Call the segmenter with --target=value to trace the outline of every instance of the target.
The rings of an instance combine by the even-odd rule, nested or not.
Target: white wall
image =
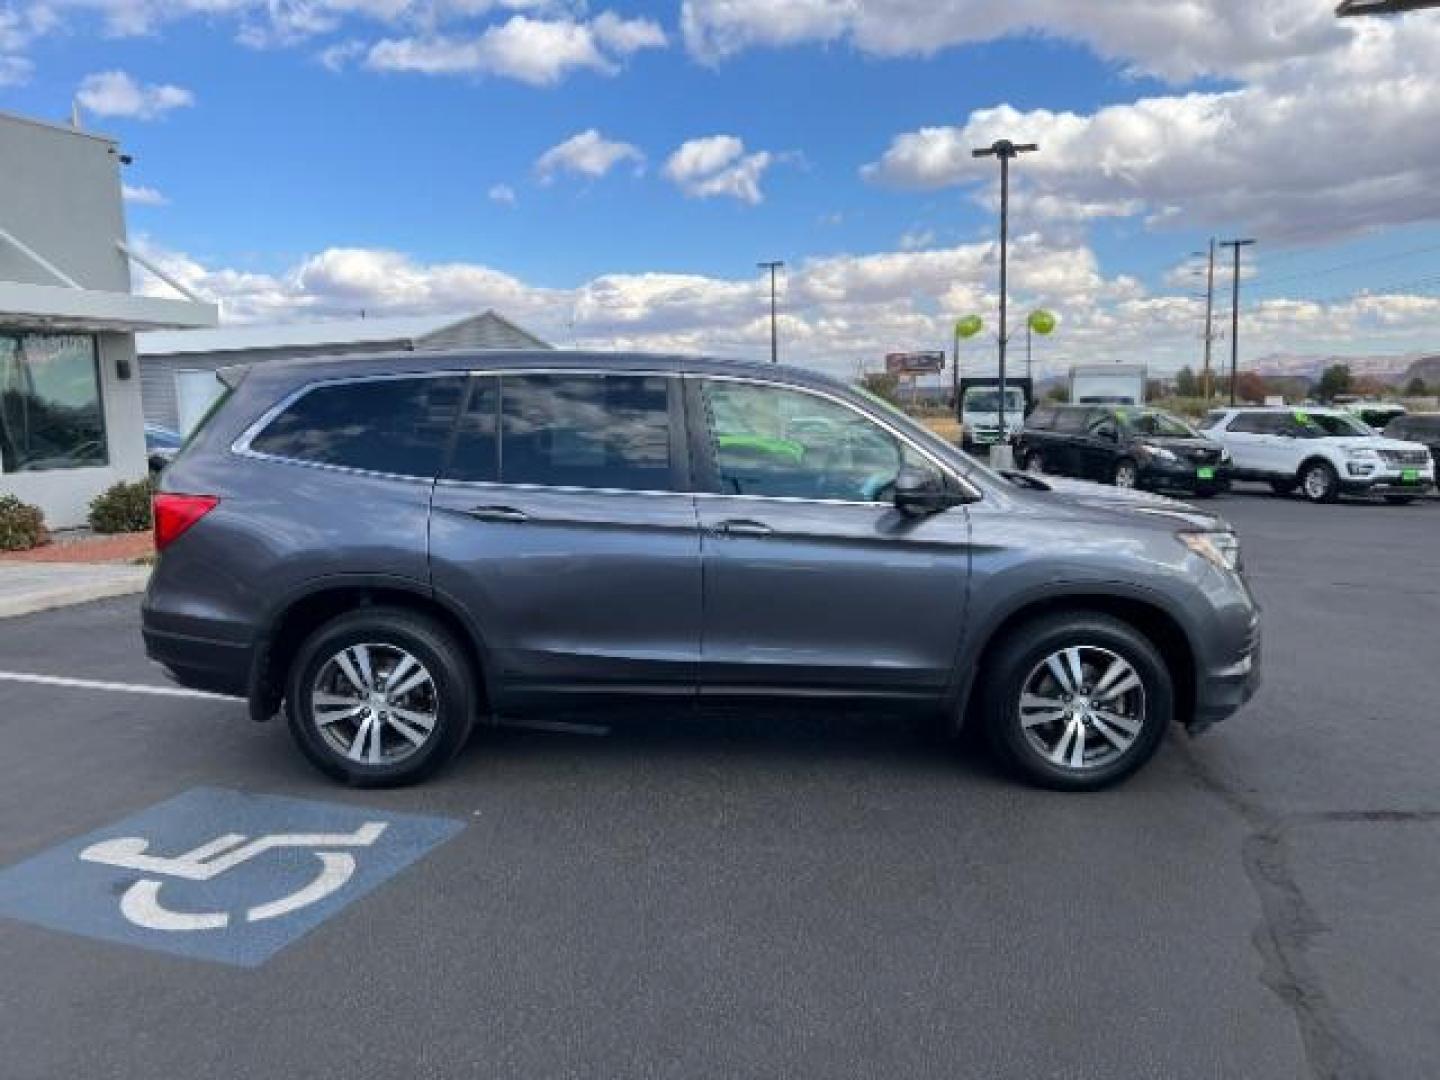
[[[147,470],[139,374],[133,334],[104,334],[97,337],[99,363],[110,464],[106,467],[5,474],[0,475],[0,494],[12,494],[43,509],[48,527],[55,529],[85,525],[90,501],[103,490],[122,480],[136,480],[146,475]],[[125,382],[117,378],[117,360],[127,357],[132,377]]]

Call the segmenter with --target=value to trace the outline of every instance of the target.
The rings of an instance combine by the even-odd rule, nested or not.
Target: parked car
[[[1355,400],[1341,404],[1337,403],[1342,410],[1360,419],[1362,423],[1378,431],[1384,429],[1391,421],[1406,414],[1406,408],[1398,403],[1367,400]]]
[[[147,423],[144,428],[148,466],[151,475],[155,476],[168,465],[178,452],[184,441],[179,433],[161,426]]]
[[[1204,431],[1228,449],[1234,461],[1234,478],[1268,482],[1276,494],[1287,495],[1298,489],[1310,502],[1331,502],[1343,494],[1380,493],[1391,503],[1406,504],[1435,485],[1435,467],[1428,449],[1424,445],[1384,437],[1344,410],[1323,408],[1288,409],[1274,407],[1218,409],[1207,415]]]
[[[1436,467],[1440,469],[1440,413],[1417,413],[1403,416],[1393,420],[1385,427],[1384,434],[1386,438],[1421,444],[1427,447]]]
[[[1228,456],[1222,448],[1179,418],[1157,409],[1116,406],[1045,405],[1034,410],[1016,445],[1016,460],[1024,470],[1082,478],[1126,488],[1180,488],[1202,498],[1212,497],[1228,484]]]
[[[1002,757],[1033,782],[1061,789],[1094,789],[1128,776],[1152,755],[1172,719],[1198,732],[1249,700],[1259,680],[1259,623],[1231,528],[1212,514],[1143,493],[989,470],[879,400],[814,373],[760,364],[587,353],[407,353],[395,355],[270,362],[224,372],[225,397],[162,476],[155,502],[157,562],[142,608],[146,651],[185,686],[247,697],[256,720],[284,709],[298,746],[327,775],[361,786],[415,781],[435,771],[463,745],[473,724],[529,712],[657,701],[672,709],[759,700],[918,707],[984,730]]]

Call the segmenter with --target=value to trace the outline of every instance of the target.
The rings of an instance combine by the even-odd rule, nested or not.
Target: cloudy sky
[[[190,286],[221,301],[230,322],[498,309],[561,345],[697,350],[754,357],[768,352],[768,297],[755,261],[784,258],[782,337],[787,358],[848,374],[892,350],[941,347],[956,316],[984,314],[989,335],[966,346],[966,363],[981,364],[994,351],[996,169],[968,152],[1001,136],[1042,146],[1015,168],[1012,306],[1053,309],[1061,328],[1037,350],[1044,370],[1093,359],[1143,360],[1164,371],[1199,358],[1203,309],[1191,254],[1213,237],[1255,236],[1243,282],[1241,355],[1440,352],[1440,10],[1395,19],[1336,21],[1330,0],[594,0],[0,0],[0,109],[57,118],[77,104],[87,126],[117,135],[136,159],[125,175],[132,236]]]

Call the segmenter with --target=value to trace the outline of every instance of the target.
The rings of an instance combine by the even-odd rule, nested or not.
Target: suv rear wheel
[[[1042,474],[1046,471],[1043,454],[1038,450],[1030,450],[1025,455],[1022,462],[1022,468],[1027,472],[1034,474]]]
[[[1327,503],[1335,501],[1339,493],[1339,478],[1333,466],[1326,462],[1317,460],[1308,463],[1302,467],[1299,478],[1300,489],[1305,498],[1312,503]]]
[[[1115,487],[1131,489],[1137,488],[1139,484],[1139,470],[1135,462],[1129,459],[1122,459],[1115,466],[1113,476],[1113,483]]]
[[[464,744],[470,732],[475,704],[474,681],[466,656],[449,631],[430,617],[401,609],[376,607],[345,614],[320,627],[303,643],[292,665],[287,686],[287,712],[292,736],[311,763],[331,777],[362,787],[394,786],[419,781],[445,765]]]
[[[1168,668],[1151,642],[1128,624],[1096,612],[1045,617],[1012,633],[999,645],[984,679],[980,713],[988,739],[999,756],[1034,785],[1061,790],[1097,790],[1134,774],[1156,751],[1173,716],[1173,687]]]

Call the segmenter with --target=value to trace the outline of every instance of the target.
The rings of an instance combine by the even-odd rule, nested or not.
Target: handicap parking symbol
[[[59,845],[0,871],[0,915],[68,932],[205,960],[254,967],[389,879],[463,828],[451,819],[199,787],[90,834]]]

